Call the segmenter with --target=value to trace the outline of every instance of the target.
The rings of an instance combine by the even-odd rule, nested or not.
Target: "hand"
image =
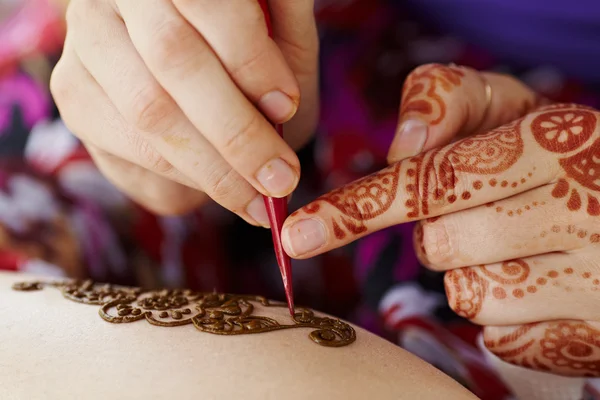
[[[296,187],[301,166],[293,149],[304,145],[314,131],[318,108],[317,79],[318,43],[313,12],[313,0],[270,0],[274,37],[269,39],[263,14],[257,0],[222,1],[204,0],[108,0],[102,1],[72,0],[67,11],[68,30],[63,54],[52,75],[51,89],[65,123],[82,141],[101,170],[114,184],[139,203],[160,214],[183,214],[200,205],[209,197],[253,224],[268,226],[268,219],[260,194],[284,198]],[[278,136],[268,121],[283,123],[293,117],[286,127],[286,142]]]
[[[445,272],[446,289],[450,305],[459,315],[486,326],[484,336],[487,347],[505,361],[527,367],[567,375],[600,376],[600,259],[600,111],[570,103],[539,107],[535,94],[512,78],[455,67],[429,66],[417,70],[408,80],[404,93],[402,120],[419,119],[427,125],[426,150],[430,143],[444,144],[458,134],[466,135],[483,127],[491,130],[398,162],[379,172],[324,196],[295,213],[286,222],[283,238],[287,251],[298,258],[305,258],[340,246],[376,230],[413,220],[420,220],[415,231],[415,247],[422,262],[431,269]],[[397,139],[390,158],[402,158],[402,154],[411,152],[404,139]],[[494,94],[486,101],[485,92]]]

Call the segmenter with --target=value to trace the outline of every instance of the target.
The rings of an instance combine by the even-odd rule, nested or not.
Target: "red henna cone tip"
[[[293,295],[292,278],[291,259],[285,251],[282,244],[281,235],[283,224],[287,216],[287,200],[284,198],[272,198],[264,196],[264,201],[270,221],[272,236],[275,253],[284,285],[288,306],[291,315],[294,316],[294,306]]]

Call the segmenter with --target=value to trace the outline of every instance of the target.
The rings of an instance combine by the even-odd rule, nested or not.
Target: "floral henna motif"
[[[511,333],[496,340],[485,340],[485,345],[490,351],[509,363],[529,368],[570,376],[581,376],[596,377],[600,376],[600,331],[584,321],[557,321],[555,322],[540,323],[525,325],[517,328]]]
[[[593,135],[596,125],[596,116],[591,112],[586,110],[574,109],[568,109],[566,110],[548,111],[535,118],[531,124],[531,129],[534,137],[543,148],[549,151],[557,153],[567,153],[579,148]]]
[[[338,209],[341,213],[339,217],[339,223],[332,218],[332,229],[337,239],[343,239],[347,236],[342,226],[353,235],[360,235],[368,230],[363,222],[384,214],[392,205],[397,195],[401,164],[397,163],[389,167],[327,194],[321,197],[314,202],[304,207],[303,211],[309,214],[317,213],[321,208],[321,202],[327,203]]]
[[[430,215],[430,207],[432,203],[451,204],[460,199],[467,200],[472,197],[472,192],[465,187],[460,193],[456,190],[459,182],[457,173],[485,175],[497,175],[507,170],[515,164],[523,154],[524,144],[521,136],[520,127],[522,119],[491,131],[486,134],[464,139],[450,147],[436,150],[412,158],[409,162],[413,164],[407,171],[407,184],[406,188],[409,198],[405,203],[409,210],[407,215],[410,219]],[[478,191],[488,184],[492,187],[515,187],[520,183],[504,181],[500,182],[494,178],[485,183],[479,180],[472,183],[473,190]],[[521,183],[525,182],[527,178],[522,178]]]
[[[453,88],[461,85],[464,72],[457,68],[445,66],[437,64],[432,64],[416,70],[409,76],[409,80],[406,82],[403,90],[401,110],[402,115],[411,112],[419,113],[429,116],[437,112],[437,116],[428,123],[431,125],[437,125],[445,118],[447,105],[438,92],[438,88],[449,93]]]
[[[578,152],[559,159],[559,163],[565,173],[565,177],[558,180],[551,193],[554,198],[560,199],[567,198],[567,208],[571,211],[579,211],[585,204],[587,213],[592,216],[600,216],[600,202],[596,194],[600,191],[600,139],[596,139],[591,145],[585,146],[595,133],[598,120],[595,113],[590,109],[572,105],[553,106],[532,121],[531,128],[534,138],[545,150],[561,154]]]
[[[275,303],[259,296],[235,295],[215,293],[204,293],[187,290],[174,290],[144,291],[140,289],[97,284],[89,281],[47,282],[26,282],[13,285],[13,290],[24,291],[40,290],[48,286],[59,289],[64,297],[75,302],[101,306],[99,314],[105,321],[113,323],[128,323],[144,320],[153,325],[165,327],[172,327],[193,324],[199,331],[222,335],[239,335],[260,333],[293,328],[309,328],[316,329],[308,335],[311,340],[320,345],[330,347],[339,347],[348,345],[356,340],[355,330],[349,325],[339,320],[326,317],[317,317],[309,309],[301,309],[293,316],[291,324],[283,324],[272,318],[256,315],[254,304],[258,304],[264,307],[288,307],[283,303]]]

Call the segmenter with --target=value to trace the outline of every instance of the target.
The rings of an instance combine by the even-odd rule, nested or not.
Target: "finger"
[[[600,302],[600,265],[588,254],[575,254],[554,253],[481,266],[469,267],[448,271],[445,276],[445,285],[450,307],[459,315],[481,325],[510,325],[565,318],[588,319],[597,320],[600,314],[597,306]]]
[[[583,210],[572,212],[565,210],[564,201],[551,196],[552,188],[544,186],[503,200],[420,222],[420,230],[417,235],[416,250],[422,263],[433,270],[442,271],[467,266],[493,263],[505,260],[555,252],[573,251],[591,245],[600,235],[600,229],[595,229],[596,222]]]
[[[530,114],[525,118],[484,134],[464,139],[452,144],[394,164],[374,174],[328,193],[290,216],[286,222],[283,233],[284,246],[292,257],[306,258],[344,245],[371,232],[409,221],[434,217],[459,211],[513,196],[547,184],[551,196],[562,199],[568,212],[583,209],[590,215],[600,215],[599,187],[595,182],[597,169],[593,168],[600,152],[600,143],[593,140],[599,133],[597,113],[591,109],[570,105],[559,105]]]
[[[213,50],[235,83],[253,103],[257,105],[272,122],[283,123],[287,121],[295,114],[300,98],[300,89],[293,73],[276,44],[269,36],[263,13],[257,0],[222,1],[206,0],[174,0],[173,3],[182,16],[200,33]]]
[[[484,331],[484,343],[489,350],[503,360],[512,364],[532,369],[566,376],[595,377],[600,376],[600,323],[596,322],[565,319],[518,326],[502,327],[486,327]]]
[[[85,69],[73,52],[66,50],[53,72],[51,83],[52,92],[63,118],[69,129],[85,143],[88,148],[103,149],[92,154],[100,169],[116,186],[145,207],[162,214],[181,214],[192,210],[204,202],[203,184],[211,185],[209,181],[198,180],[193,181],[183,174],[127,123],[112,104],[110,100],[93,78]],[[253,225],[268,226],[268,217],[261,198],[250,185],[238,176],[236,185],[240,195],[234,197],[224,196],[224,205],[238,210],[237,214]],[[143,170],[136,169],[126,173],[123,170],[129,165],[135,165],[140,166]],[[225,169],[221,176],[228,176],[230,180],[236,178],[229,173],[230,169]],[[220,164],[208,158],[206,162],[215,165]],[[219,156],[213,151],[213,160]],[[227,168],[223,160],[221,166]],[[140,180],[133,180],[134,175]],[[180,185],[188,186],[189,190]]]
[[[539,96],[532,90],[516,79],[508,75],[481,72],[465,67],[430,64],[418,68],[409,75],[404,85],[398,129],[388,155],[388,162],[395,162],[448,143],[456,137],[496,128],[523,116],[533,110],[539,103]]]
[[[206,203],[210,198],[204,193],[161,176],[147,169],[106,152],[88,143],[86,148],[98,168],[108,180],[135,202],[153,213],[160,215],[184,215]]]
[[[131,1],[119,1],[119,10],[127,25],[127,30],[133,43],[151,72],[175,101],[187,117],[230,165],[262,194],[274,197],[286,197],[298,184],[300,167],[296,155],[264,117],[240,91],[223,68],[222,64],[202,37],[178,12],[169,0],[149,0],[142,3]],[[191,137],[188,146],[193,147]]]
[[[287,63],[293,72],[299,84],[302,101],[296,114],[286,125],[286,132],[291,132],[296,134],[286,136],[286,141],[292,148],[297,149],[305,145],[315,131],[318,119],[319,105],[319,41],[317,27],[314,14],[314,0],[269,0],[273,35],[273,39],[280,49]]]
[[[178,182],[196,190],[201,189],[176,169],[170,163],[157,153],[155,149],[127,126],[102,90],[87,71],[74,53],[67,48],[53,71],[50,84],[51,91],[56,102],[62,117],[68,127],[79,139],[96,147],[101,148],[117,157],[139,165],[173,181]],[[67,46],[71,38],[67,37]]]
[[[194,188],[199,188],[218,203],[237,214],[250,223],[268,227],[268,219],[261,197],[252,186],[235,171],[199,133],[154,79],[143,63],[129,39],[125,28],[112,9],[106,9],[107,3],[96,4],[94,12],[103,13],[99,23],[94,24],[98,16],[88,16],[89,9],[80,10],[81,6],[70,12],[69,21],[76,25],[88,20],[87,28],[93,33],[94,42],[89,43],[90,35],[72,36],[75,47],[85,67],[100,85],[108,100],[104,100],[103,107],[114,104],[117,108],[106,114],[96,128],[101,129],[107,121],[118,120],[122,129],[109,132],[115,135],[108,141],[114,147],[93,143],[111,153],[127,139],[142,149],[142,158],[146,154],[148,146],[141,146],[146,143],[192,182]],[[93,136],[107,136],[107,132],[102,131]],[[127,159],[132,162],[139,163],[137,159]],[[156,172],[156,167],[151,169]]]

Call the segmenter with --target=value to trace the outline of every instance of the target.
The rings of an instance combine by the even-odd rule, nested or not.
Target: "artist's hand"
[[[413,73],[407,82],[403,98],[402,123],[412,120],[425,122],[425,140],[417,141],[418,129],[396,139],[389,159],[400,161],[373,175],[323,196],[291,216],[285,224],[284,243],[291,256],[305,258],[338,247],[374,231],[412,220],[420,220],[415,231],[415,248],[424,265],[438,271],[446,271],[445,282],[450,306],[460,315],[486,327],[484,333],[487,348],[506,361],[527,367],[568,375],[600,376],[600,189],[600,111],[572,104],[539,106],[535,94],[512,78],[455,67],[426,66]],[[480,128],[486,132],[446,144],[456,135],[467,135]],[[422,141],[426,152],[411,158],[403,158],[419,152]],[[446,145],[430,150],[434,145]]]
[[[296,187],[301,167],[293,149],[302,146],[314,131],[317,115],[317,76],[318,42],[311,0],[269,0],[273,26],[273,39],[269,38],[263,14],[257,0],[216,1],[212,0],[72,0],[67,11],[68,29],[64,52],[52,76],[51,89],[65,123],[83,142],[104,174],[121,189],[139,203],[161,214],[180,214],[190,211],[209,197],[253,224],[269,225],[261,194],[284,198]],[[285,123],[295,116],[286,126],[286,141],[280,138],[268,121]]]

